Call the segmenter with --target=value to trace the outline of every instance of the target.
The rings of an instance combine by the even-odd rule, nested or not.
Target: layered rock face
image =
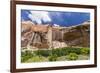
[[[45,25],[41,24],[42,25],[38,24],[37,25],[33,23],[30,21],[25,21],[21,23],[21,47],[28,48],[30,47],[32,49],[46,49],[53,48],[68,47],[89,47],[90,41],[90,22],[88,21],[76,26],[66,27],[55,26],[51,26],[48,24]]]

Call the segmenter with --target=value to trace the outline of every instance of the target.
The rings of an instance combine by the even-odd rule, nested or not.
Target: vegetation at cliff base
[[[21,62],[24,63],[38,62],[42,62],[55,61],[69,61],[73,60],[71,61],[76,60],[88,60],[89,59],[90,49],[91,48],[73,48],[65,47],[63,48],[59,48],[48,50],[38,50],[32,51],[26,50],[28,51],[22,51],[21,54]]]

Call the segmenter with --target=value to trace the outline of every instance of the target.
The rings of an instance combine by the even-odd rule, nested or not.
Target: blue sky
[[[21,21],[29,21],[29,20],[33,22],[33,23],[40,24],[49,24],[54,25],[55,24],[61,26],[71,26],[80,24],[86,21],[90,20],[90,13],[76,12],[65,12],[55,11],[57,12],[53,11],[42,11],[28,10],[21,10]]]

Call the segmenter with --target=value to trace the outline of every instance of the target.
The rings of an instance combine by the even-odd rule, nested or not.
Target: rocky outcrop
[[[84,47],[90,47],[90,23],[88,22],[84,22],[83,24],[76,26],[74,26],[70,27],[70,28],[69,32],[65,32],[64,35],[64,41],[66,41],[66,42],[69,46],[73,46]]]
[[[58,48],[67,47],[69,46],[64,42],[56,41],[52,41],[52,45],[54,49]]]
[[[28,45],[28,49],[30,47],[33,49],[37,48],[38,49],[42,49],[55,48],[75,46],[82,47],[89,47],[90,39],[90,24],[89,20],[88,22],[85,22],[79,25],[68,27],[52,26],[48,25],[50,24],[45,25],[41,24],[42,25],[38,24],[40,25],[37,24],[37,25],[33,23],[30,21],[26,21],[25,23],[25,21],[21,23],[21,29],[22,27],[21,36],[21,46],[23,47],[27,47]]]

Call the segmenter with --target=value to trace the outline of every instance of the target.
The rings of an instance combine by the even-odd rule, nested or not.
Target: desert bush
[[[31,58],[26,62],[30,63],[28,62],[40,62],[44,60],[44,57],[40,56],[35,56]]]
[[[56,48],[58,49],[54,49],[53,48],[52,53],[54,56],[56,54],[58,57],[67,55],[68,53],[68,49],[66,48]]]
[[[34,54],[30,51],[24,51],[26,52],[21,52],[21,62],[25,62],[26,61],[30,58],[34,56]]]
[[[78,55],[83,53],[85,51],[81,49],[84,49],[82,48],[76,48],[64,47],[65,48],[60,48],[49,50],[40,50],[34,51],[35,54],[39,56],[39,55],[42,56],[47,57],[52,55],[50,54],[54,55],[58,56],[58,57],[67,55],[71,53],[75,53],[78,54]]]
[[[88,48],[82,48],[81,50],[81,54],[88,55],[90,53],[90,49]]]
[[[78,59],[78,55],[88,55],[90,53],[90,49],[88,48],[79,48],[67,47],[63,47],[65,48],[60,48],[48,50],[41,50],[31,51],[27,51],[21,52],[21,62],[26,62],[31,60],[32,58],[32,61],[35,61],[33,62],[37,61],[41,61],[42,59],[42,62],[44,58],[48,59],[50,61],[56,61],[57,59],[58,58],[63,56],[67,56],[66,59],[71,60],[77,60]]]
[[[69,53],[73,53],[80,54],[81,52],[81,48],[70,48],[67,50],[69,55]]]
[[[35,54],[39,56],[43,56],[46,57],[51,55],[51,50],[38,50],[33,52],[35,53]]]
[[[75,53],[69,53],[71,54],[67,55],[67,59],[70,60],[77,60],[78,59],[78,55]]]
[[[54,55],[49,56],[49,59],[48,57],[49,61],[56,61],[57,59],[57,55],[56,54]]]
[[[67,47],[63,48],[55,49],[53,51],[54,54],[57,54],[57,56],[64,56],[70,54],[68,53],[72,53],[81,54],[81,48],[65,48]]]

